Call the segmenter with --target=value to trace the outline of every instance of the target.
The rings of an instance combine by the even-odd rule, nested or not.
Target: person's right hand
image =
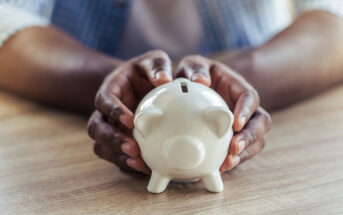
[[[257,92],[243,77],[223,63],[198,55],[191,55],[182,59],[177,70],[175,72],[175,77],[184,77],[196,82],[209,86],[219,94],[225,101],[233,113],[234,117],[233,129],[235,133],[231,141],[227,156],[220,168],[222,172],[231,170],[238,165],[260,153],[265,144],[265,135],[270,130],[271,124],[271,120],[270,116],[260,105],[260,99]]]
[[[172,81],[171,60],[165,52],[158,50],[151,51],[123,63],[106,77],[98,92],[95,100],[96,110],[92,115],[88,123],[88,131],[90,136],[95,140],[94,147],[94,151],[99,157],[111,162],[124,169],[131,169],[148,174],[151,172],[140,156],[139,152],[139,148],[132,136],[134,114],[133,113],[141,99],[153,88],[162,84]]]

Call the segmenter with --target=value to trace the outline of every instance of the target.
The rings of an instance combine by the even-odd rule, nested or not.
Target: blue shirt
[[[36,25],[47,25],[51,23],[64,30],[85,45],[95,50],[114,56],[121,56],[118,52],[128,20],[133,0],[58,0],[54,1],[48,0],[28,0],[24,1],[14,0],[0,0],[0,45],[13,34],[24,28]],[[294,0],[292,1],[284,0],[193,0],[198,12],[202,25],[205,39],[201,46],[198,54],[205,54],[227,50],[257,46],[263,43],[278,32],[284,28],[289,21],[292,9],[295,15],[305,11],[314,10],[325,10],[343,18],[343,0]],[[282,11],[286,11],[290,16],[285,15]],[[20,12],[23,16],[19,16]]]

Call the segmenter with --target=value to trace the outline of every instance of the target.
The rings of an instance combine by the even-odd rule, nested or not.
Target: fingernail
[[[225,169],[222,165],[219,170],[220,170],[220,172],[226,171],[225,170]]]
[[[133,157],[133,155],[132,148],[130,143],[123,143],[121,146],[121,150],[126,154],[132,157]]]
[[[237,144],[238,146],[238,150],[237,154],[238,154],[244,150],[245,146],[246,145],[244,140],[240,140]]]
[[[243,128],[246,122],[246,117],[245,116],[241,116],[239,119],[239,122],[242,128]]]
[[[135,167],[136,163],[136,160],[132,158],[128,158],[126,161],[127,165],[134,169],[136,169],[136,165]]]
[[[235,167],[239,162],[240,161],[240,157],[238,156],[234,156],[230,155],[230,158],[231,168]]]
[[[203,84],[207,86],[210,86],[210,80],[204,75],[200,73],[194,73],[193,75],[192,73],[191,79],[190,77],[191,81]]]
[[[119,121],[124,125],[127,127],[129,127],[128,118],[125,114],[123,114],[119,116]]]

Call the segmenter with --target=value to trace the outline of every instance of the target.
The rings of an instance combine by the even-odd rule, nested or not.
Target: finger
[[[258,141],[254,144],[248,147],[243,151],[239,154],[240,160],[240,164],[251,158],[256,155],[260,153],[264,147],[265,145],[265,140],[263,137],[262,139]]]
[[[256,111],[260,104],[260,99],[258,94],[255,89],[250,86],[243,78],[239,77],[238,79],[236,78],[230,86],[230,94],[235,104],[234,113],[234,123],[233,127],[236,132],[239,132],[250,118],[255,111]]]
[[[220,168],[221,173],[222,172],[231,170],[239,164],[241,164],[247,160],[251,158],[257,154],[261,152],[265,145],[265,141],[263,137],[262,139],[258,141],[254,144],[244,150],[238,155],[228,155]]]
[[[171,61],[168,55],[164,52],[159,50],[154,50],[156,51],[151,51],[140,57],[136,65],[143,70],[146,75],[151,82],[154,86],[158,86],[165,83],[172,81],[171,62]]]
[[[213,88],[222,95],[225,101],[229,102],[229,105],[234,106],[234,121],[233,128],[235,132],[239,132],[244,126],[251,116],[256,110],[260,104],[260,100],[258,95],[255,89],[242,77],[223,64],[217,62],[212,65],[210,72],[213,80]]]
[[[151,174],[151,170],[148,168],[144,162],[141,157],[137,157],[139,158],[128,158],[126,162],[127,162],[127,165],[136,170],[140,172],[144,173],[148,175]]]
[[[240,161],[240,157],[238,156],[228,155],[225,159],[221,167],[220,166],[220,171],[222,172],[227,171],[233,168],[238,165]]]
[[[126,155],[118,153],[114,153],[109,147],[109,146],[95,142],[93,148],[94,151],[96,155],[97,155],[101,158],[115,164],[119,167],[124,169],[128,169],[132,170],[133,169],[129,166],[128,165],[126,161],[129,158]]]
[[[266,133],[270,130],[271,126],[271,118],[269,114],[263,109],[260,106],[258,109],[253,115],[242,131],[237,134],[233,137],[231,141],[229,153],[232,155],[237,155],[243,151],[246,148],[255,143],[263,137],[264,137]]]
[[[108,146],[95,142],[94,145],[94,150],[95,154],[99,156],[101,158],[115,164],[119,167],[123,169],[132,170],[138,171],[148,175],[151,174],[151,170],[145,165],[144,161],[140,158],[136,158],[134,159],[127,156],[123,154],[119,153],[112,152],[110,148]]]
[[[133,127],[133,123],[134,115],[120,100],[116,95],[117,94],[121,94],[117,91],[120,91],[119,86],[115,87],[116,86],[112,86],[111,89],[107,89],[108,84],[104,83],[100,89],[96,96],[95,103],[96,108],[103,114],[108,117],[111,118],[112,121],[116,122],[120,122],[128,128],[132,129]]]
[[[97,110],[92,116],[88,124],[88,132],[91,137],[97,142],[104,145],[108,146],[113,152],[120,153],[124,153],[129,156],[134,158],[139,156],[139,149],[138,145],[134,139],[124,134],[118,129],[105,122],[101,114]]]
[[[102,118],[102,114],[97,111],[94,111],[91,116],[87,124],[87,130],[89,135],[93,140],[95,136],[95,125],[101,120],[98,118]]]
[[[259,97],[257,93],[254,89],[248,89],[246,90],[240,94],[235,106],[234,113],[235,121],[234,126],[234,130],[237,132],[241,130],[245,125],[256,110],[260,104]],[[234,84],[233,88],[237,87]],[[239,88],[238,85],[237,88]]]
[[[192,81],[197,82],[204,85],[209,86],[211,85],[211,80],[209,71],[211,62],[207,59],[206,58],[199,55],[192,55],[186,57],[181,60],[177,69],[175,73],[175,77],[184,77]]]

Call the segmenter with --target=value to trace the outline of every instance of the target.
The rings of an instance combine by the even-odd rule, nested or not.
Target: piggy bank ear
[[[206,109],[205,109],[203,113],[203,116],[205,121],[210,128],[218,137],[222,137],[229,129],[231,127],[232,127],[234,117],[233,116],[229,109],[222,107],[210,107]]]
[[[140,112],[136,115],[134,119],[134,123],[135,129],[136,129],[140,132],[143,137],[150,133],[152,128],[157,125],[160,119],[162,118],[163,114],[162,110],[156,107],[152,107],[145,109]]]

